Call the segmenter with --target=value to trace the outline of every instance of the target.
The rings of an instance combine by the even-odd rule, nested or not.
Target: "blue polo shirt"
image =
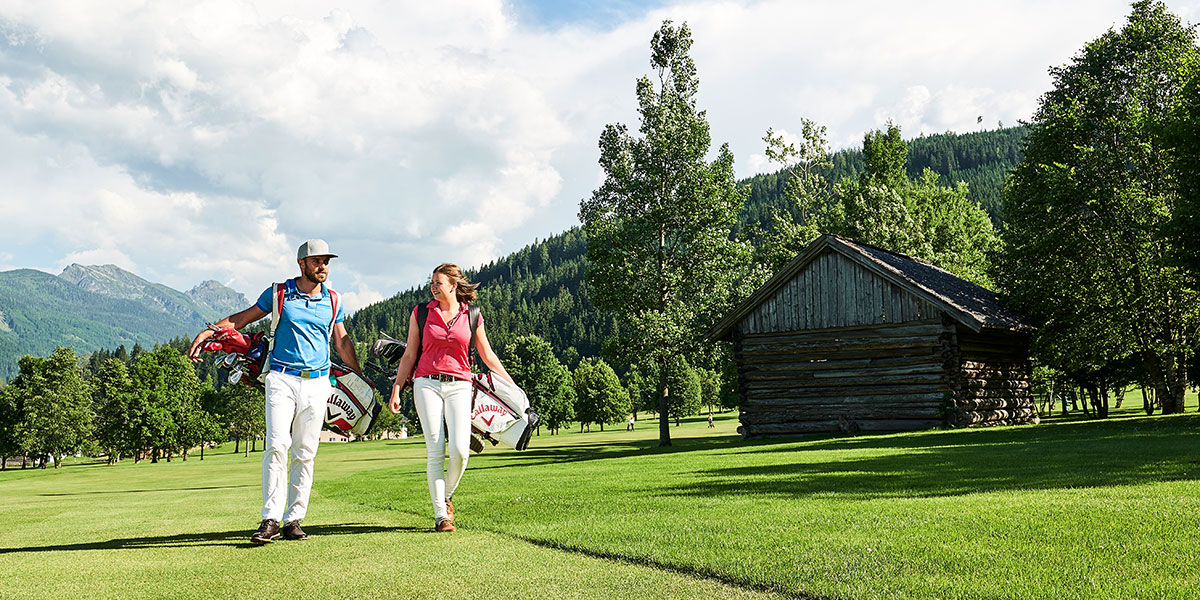
[[[324,370],[330,368],[330,354],[331,322],[344,322],[344,309],[339,301],[337,319],[333,318],[332,300],[324,284],[314,291],[315,296],[305,295],[297,289],[295,279],[288,279],[286,283],[283,308],[275,334],[275,339],[270,361],[271,366],[282,366],[303,370]],[[270,315],[274,299],[272,287],[268,287],[260,296],[255,305]]]

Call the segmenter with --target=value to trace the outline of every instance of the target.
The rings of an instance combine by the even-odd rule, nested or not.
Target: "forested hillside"
[[[533,244],[468,274],[468,279],[481,283],[480,300],[490,337],[502,352],[503,344],[522,334],[535,334],[549,341],[562,362],[573,368],[580,357],[600,355],[604,341],[614,339],[615,321],[598,312],[581,290],[585,287],[586,241],[578,227]],[[1008,172],[1020,161],[1025,128],[1018,127],[966,134],[940,134],[913,139],[909,143],[908,174],[914,178],[928,167],[938,173],[946,183],[965,180],[970,186],[970,194],[995,220],[999,214],[1001,189]],[[424,287],[403,291],[388,300],[360,309],[346,321],[353,340],[370,341],[381,332],[400,336],[406,332],[408,315],[415,303],[430,300],[428,289]],[[768,173],[741,182],[751,190],[739,220],[740,227],[769,225],[772,207],[783,207],[786,176]],[[861,150],[843,150],[832,155],[833,166],[825,176],[832,183],[844,177],[855,177],[865,168]]]
[[[908,142],[907,175],[916,179],[927,167],[937,173],[945,185],[964,180],[969,186],[971,198],[987,211],[995,224],[999,223],[1003,184],[1009,173],[1022,160],[1022,147],[1027,131],[1025,127],[1011,127],[997,130],[962,134],[945,133],[915,138]],[[771,207],[784,208],[784,192],[787,182],[786,175],[777,173],[757,176],[742,182],[750,187],[750,193],[740,218],[741,224],[759,224],[765,226],[770,223]],[[824,174],[831,185],[845,177],[858,177],[865,169],[861,149],[839,151],[831,156],[832,167]]]
[[[133,300],[112,297],[88,291],[62,278],[40,271],[25,269],[0,272],[0,377],[8,378],[17,373],[17,359],[26,354],[44,356],[59,346],[69,346],[81,353],[97,350],[104,346],[123,344],[130,347],[138,343],[149,346],[195,328],[195,323],[187,322]]]
[[[82,355],[103,348],[115,349],[123,345],[128,350],[138,344],[149,347],[175,336],[188,335],[202,327],[205,322],[244,308],[248,303],[241,294],[215,281],[205,282],[185,293],[161,284],[150,282],[113,265],[91,266],[72,264],[57,276],[40,271],[24,269],[0,272],[0,379],[8,379],[17,373],[19,357],[28,354],[42,356],[59,346],[70,346]]]

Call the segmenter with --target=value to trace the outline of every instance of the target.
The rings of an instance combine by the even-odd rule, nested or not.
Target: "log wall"
[[[741,432],[745,435],[787,434],[829,431],[914,430],[943,425],[952,394],[946,368],[945,335],[953,333],[953,327],[932,319],[921,321],[774,333],[734,333],[734,352],[739,374]]]
[[[1030,424],[1040,422],[1034,404],[1028,336],[1008,331],[986,331],[978,333],[960,329],[956,332],[958,356],[951,361],[950,379],[954,398],[954,406],[949,416],[949,424],[956,426],[1002,425]]]
[[[896,324],[940,319],[941,310],[874,274],[836,252],[828,251],[818,256],[790,281],[756,308],[738,327],[745,334],[766,333],[875,325]]]

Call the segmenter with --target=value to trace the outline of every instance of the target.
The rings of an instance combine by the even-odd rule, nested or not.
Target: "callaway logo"
[[[331,404],[343,410],[346,415],[357,415],[358,411],[342,398],[335,392],[328,400],[326,404]],[[327,408],[327,414],[329,409]]]
[[[486,417],[482,417],[482,419],[486,424],[490,426],[495,417],[494,413],[493,415]]]
[[[505,415],[510,413],[504,406],[494,403],[481,403],[473,410],[471,418],[473,419],[477,418],[486,413],[494,413],[492,417],[493,419],[496,414]],[[490,419],[488,423],[490,426]]]

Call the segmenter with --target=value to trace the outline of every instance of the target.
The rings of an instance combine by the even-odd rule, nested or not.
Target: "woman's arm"
[[[405,383],[411,375],[415,367],[416,356],[420,341],[420,333],[418,329],[415,309],[410,318],[405,351],[397,367],[396,378],[391,390],[388,406],[393,414],[398,414],[400,410],[400,393]]]
[[[492,349],[486,335],[484,323],[480,322],[476,340],[476,348],[483,363],[492,372],[500,375],[506,380],[516,385],[510,375],[506,372],[497,356]]]

